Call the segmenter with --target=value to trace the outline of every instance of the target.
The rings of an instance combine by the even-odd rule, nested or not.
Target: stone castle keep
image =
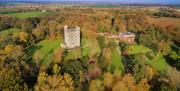
[[[65,44],[67,48],[72,48],[80,46],[80,28],[76,26],[75,28],[70,28],[70,30],[66,24],[64,27],[64,38]]]

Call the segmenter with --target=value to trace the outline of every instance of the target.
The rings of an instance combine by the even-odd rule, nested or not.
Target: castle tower
[[[80,46],[80,28],[76,26],[75,28],[71,28],[70,30],[66,24],[64,27],[64,40],[67,48],[72,48]]]

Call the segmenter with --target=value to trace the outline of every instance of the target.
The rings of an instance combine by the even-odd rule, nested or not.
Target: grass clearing
[[[81,58],[81,48],[74,48],[70,50],[68,50],[68,52],[66,54],[65,58],[64,56],[64,61],[67,62],[70,60],[74,60],[80,58]]]
[[[166,71],[169,67],[169,66],[166,62],[165,60],[161,54],[157,54],[153,59],[153,60],[146,61],[148,62],[146,63],[152,66],[152,68],[153,68],[157,70],[158,71]]]
[[[43,57],[43,60],[39,63],[47,65],[50,63],[52,63],[48,61],[50,61],[50,58],[52,62],[52,60],[53,51],[59,47],[60,47],[61,40],[44,40],[40,42],[33,46],[27,50],[27,53],[29,57],[32,57],[34,53],[38,50],[42,53]]]
[[[152,50],[148,48],[141,45],[133,44],[134,45],[129,45],[125,47],[125,52],[129,55],[137,54],[141,53],[145,53],[152,52]]]
[[[96,56],[100,55],[101,50],[99,46],[98,41],[96,38],[90,38],[92,39],[88,38],[82,38],[81,45],[82,50],[82,54],[80,55],[85,56],[89,56],[90,57],[94,55],[98,55]]]
[[[124,72],[124,66],[122,62],[121,56],[117,49],[115,50],[112,51],[112,55],[111,59],[112,57],[112,62],[110,66],[110,69],[108,69],[112,72],[113,72],[117,69],[121,71],[122,72]]]
[[[109,67],[108,68],[109,71],[113,73],[116,69],[117,69],[123,73],[125,71],[124,66],[122,60],[120,49],[118,45],[114,48],[112,49],[111,50],[111,59],[112,61]]]
[[[88,42],[88,39],[86,38],[82,38],[81,45],[82,50],[82,54],[80,55],[85,56],[87,56],[90,52],[90,46]]]
[[[53,13],[47,12],[33,11],[28,11],[30,12],[26,12],[14,13],[9,13],[8,15],[16,17],[21,19],[33,17],[38,17],[45,16]]]

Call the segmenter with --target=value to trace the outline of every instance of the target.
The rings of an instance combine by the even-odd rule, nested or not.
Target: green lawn
[[[163,57],[163,55],[159,54],[158,54],[152,59],[154,60],[148,60],[147,63],[148,64],[152,66],[152,68],[156,69],[158,71],[166,71],[169,67],[169,65],[168,65]]]
[[[108,68],[109,71],[112,72],[113,72],[117,69],[121,71],[123,73],[125,71],[124,66],[122,60],[121,53],[118,45],[117,47],[112,49],[111,52],[111,58],[112,62]]]
[[[112,62],[110,66],[110,71],[113,72],[116,70],[114,69],[118,69],[122,72],[124,72],[124,66],[122,62],[121,56],[118,51],[119,50],[113,50],[112,53]]]
[[[43,57],[43,60],[39,63],[42,64],[49,65],[47,64],[52,63],[48,61],[53,61],[52,58],[53,51],[59,47],[60,47],[61,40],[44,40],[40,42],[33,46],[27,50],[27,53],[29,57],[32,57],[34,53],[38,50],[40,51]]]
[[[0,8],[0,14],[4,14],[13,13],[15,13],[19,11],[17,9],[9,8]]]
[[[0,32],[0,36],[5,36],[9,34],[13,34],[14,35],[20,32],[21,31],[23,30],[12,28],[10,29],[4,30]]]
[[[90,38],[92,39],[88,38],[82,38],[81,45],[82,50],[82,54],[80,55],[85,56],[89,56],[90,57],[96,55],[98,56],[100,54],[101,50],[99,46],[98,41],[96,38]]]
[[[69,49],[64,58],[65,63],[66,62],[68,62],[70,60],[74,60],[78,58],[81,58],[81,49],[79,48],[74,48],[70,50]]]
[[[152,51],[152,50],[148,48],[141,45],[133,44],[134,45],[129,45],[125,47],[125,52],[129,55],[137,54],[142,53],[147,53]]]
[[[80,55],[85,56],[87,56],[90,52],[90,46],[88,42],[88,39],[86,38],[82,38],[81,45],[82,50],[82,54]]]
[[[34,11],[28,11],[30,12],[26,12],[14,13],[9,13],[8,15],[16,17],[21,19],[25,18],[34,17],[38,17],[45,16],[51,14],[50,12],[46,12]]]

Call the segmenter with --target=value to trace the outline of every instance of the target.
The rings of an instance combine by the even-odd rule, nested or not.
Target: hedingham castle
[[[66,24],[64,27],[64,38],[65,44],[67,48],[72,48],[80,46],[80,28],[76,26],[75,28],[71,28],[70,30]]]

